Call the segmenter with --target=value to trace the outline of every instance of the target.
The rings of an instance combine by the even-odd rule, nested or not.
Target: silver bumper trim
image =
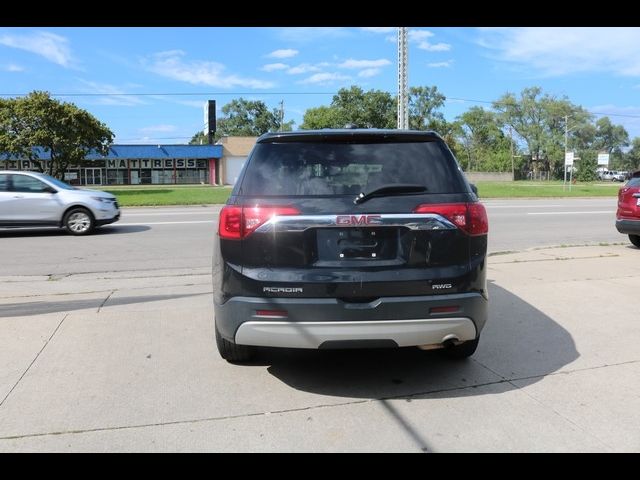
[[[452,338],[463,341],[476,339],[476,329],[474,323],[468,318],[460,317],[458,318],[370,321],[289,322],[283,321],[249,321],[241,324],[236,333],[235,342],[242,345],[317,349],[326,341],[393,340],[399,347],[438,344]]]

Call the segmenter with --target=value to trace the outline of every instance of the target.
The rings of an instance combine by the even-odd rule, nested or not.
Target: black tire
[[[253,348],[249,346],[236,344],[223,338],[216,326],[215,331],[216,343],[218,351],[222,358],[232,363],[237,363],[246,362],[250,360],[253,354]]]
[[[447,357],[453,359],[464,359],[469,357],[473,355],[477,348],[479,342],[479,338],[464,342],[458,345],[447,347],[441,351]]]
[[[95,227],[95,220],[91,212],[85,208],[81,207],[75,207],[67,211],[63,219],[63,226],[71,235],[86,235],[92,232]]]
[[[629,238],[632,244],[638,248],[640,248],[640,235],[629,235]]]

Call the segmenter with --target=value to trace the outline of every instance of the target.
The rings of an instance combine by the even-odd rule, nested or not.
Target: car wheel
[[[464,359],[469,357],[474,354],[477,348],[479,342],[479,338],[464,342],[458,345],[450,346],[443,349],[442,352],[446,357],[453,359]]]
[[[637,247],[640,248],[640,235],[629,235],[629,238],[632,244]]]
[[[95,221],[91,212],[86,209],[81,207],[73,208],[66,213],[63,220],[63,225],[68,232],[74,235],[85,235],[90,233],[94,229]]]
[[[223,338],[215,326],[215,335],[217,348],[221,357],[231,363],[241,362],[245,362],[250,360],[253,354],[253,348],[249,346],[236,344]]]

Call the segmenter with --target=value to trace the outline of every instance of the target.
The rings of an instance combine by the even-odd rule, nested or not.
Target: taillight
[[[221,238],[230,239],[239,239],[243,237],[241,233],[242,217],[242,207],[230,206],[224,206],[220,212],[219,217],[219,228],[218,233]]]
[[[488,218],[484,205],[478,202],[471,203],[435,204],[421,204],[414,209],[414,213],[431,213],[440,215],[446,218],[463,231],[468,234],[473,236],[478,235],[484,235],[488,233]]]
[[[253,207],[241,206],[226,206],[220,211],[218,232],[221,238],[238,240],[246,237],[274,216],[289,215],[296,215],[301,213],[297,208],[289,207],[255,206]]]

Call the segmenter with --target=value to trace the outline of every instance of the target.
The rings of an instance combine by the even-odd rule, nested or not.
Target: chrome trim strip
[[[252,320],[241,324],[236,333],[235,342],[241,345],[276,347],[318,349],[322,343],[329,341],[360,340],[394,340],[400,347],[439,344],[452,337],[462,341],[472,340],[476,338],[476,328],[471,319],[464,317],[440,318],[401,320],[366,321],[293,322]]]
[[[366,227],[389,226],[404,227],[414,230],[453,230],[457,228],[452,222],[438,214],[382,214],[376,215],[378,221],[372,224],[362,225],[339,225],[336,220],[338,216],[352,216],[360,217],[373,214],[359,214],[310,215],[274,216],[255,230],[260,233],[283,232],[300,232],[310,228],[347,227]]]

